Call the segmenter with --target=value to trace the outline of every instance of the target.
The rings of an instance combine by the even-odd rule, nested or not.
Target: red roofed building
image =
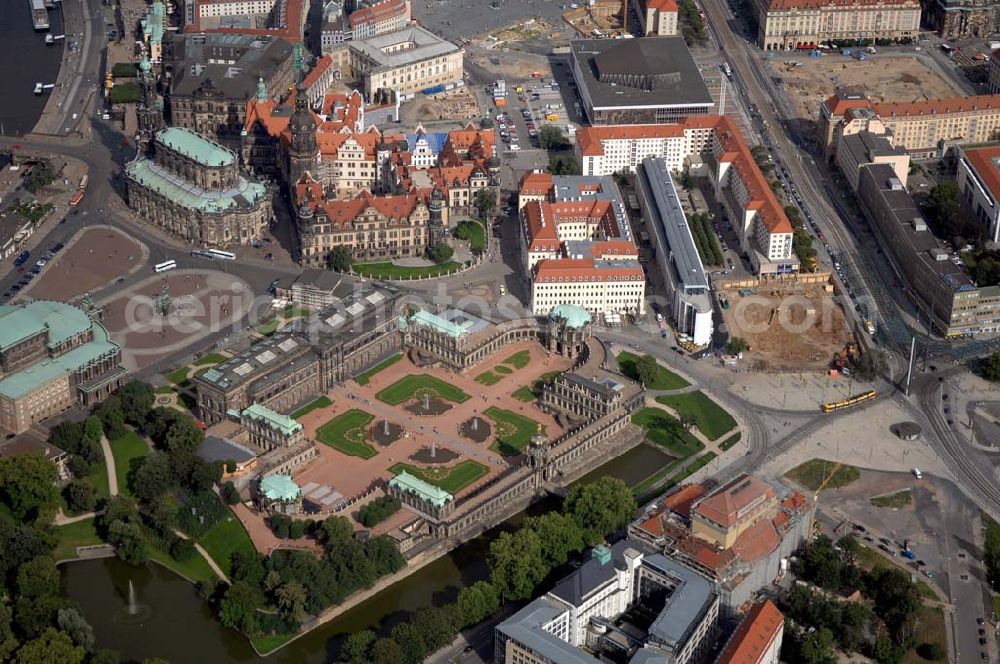
[[[580,154],[584,175],[609,175],[624,171],[634,172],[641,161],[649,156],[663,158],[669,170],[675,173],[690,171],[710,177],[715,189],[717,200],[722,203],[741,239],[741,247],[750,257],[757,274],[778,274],[796,272],[799,264],[792,250],[793,228],[767,179],[757,165],[741,132],[726,116],[700,116],[689,118],[678,124],[656,125],[619,125],[584,127],[577,131],[577,148]]]
[[[1000,144],[991,146],[959,148],[957,181],[962,200],[967,204],[975,219],[985,227],[987,238],[995,242],[1000,241]]]
[[[373,5],[360,8],[351,13],[348,19],[352,39],[366,39],[378,35],[403,29],[410,23],[410,3],[406,0],[384,0]]]
[[[290,44],[302,43],[308,8],[307,0],[194,0],[193,20],[185,25],[184,33],[208,33],[274,37],[282,39]],[[248,17],[259,17],[263,20],[273,17],[273,27],[253,28],[238,26],[228,27],[226,18],[244,20]]]
[[[784,615],[770,599],[754,605],[739,625],[716,660],[716,664],[778,664],[782,642],[784,625]]]
[[[643,36],[665,36],[678,34],[678,19],[679,9],[676,0],[637,0],[636,5],[637,13],[642,30]]]
[[[829,41],[865,39],[867,44],[877,40],[914,39],[918,36],[922,6],[918,0],[754,0],[758,21],[758,45],[766,50],[814,49],[818,45]]]

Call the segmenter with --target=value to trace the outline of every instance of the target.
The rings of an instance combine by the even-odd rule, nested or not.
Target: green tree
[[[82,664],[86,654],[84,647],[76,645],[68,634],[49,627],[41,635],[25,644],[18,651],[14,660],[15,664],[51,664],[55,662],[62,664]]]
[[[421,664],[428,653],[428,649],[425,640],[424,635],[419,631],[415,625],[407,622],[403,622],[394,626],[391,632],[391,639],[398,643],[403,653],[402,664]]]
[[[259,590],[245,581],[236,581],[226,591],[219,604],[219,619],[224,626],[250,634],[254,633],[256,629],[256,611],[262,604],[262,598]]]
[[[372,664],[402,664],[406,658],[403,650],[400,645],[392,638],[382,638],[375,642],[372,647],[370,655]]]
[[[234,579],[240,581],[244,581],[255,587],[260,586],[265,576],[266,571],[260,557],[255,551],[237,550],[232,553],[230,557],[230,567],[231,571],[230,576]]]
[[[166,434],[172,423],[182,415],[175,410],[161,407],[158,407],[151,410],[147,415],[146,421],[143,427],[143,431],[157,447],[164,447]]]
[[[121,400],[118,396],[114,395],[104,400],[97,408],[94,413],[101,421],[105,434],[109,439],[113,440],[122,436],[126,433],[125,420],[124,414],[122,408]]]
[[[118,651],[106,649],[101,649],[94,652],[90,657],[87,664],[121,664],[121,656]]]
[[[350,540],[353,536],[353,527],[348,519],[342,516],[331,516],[324,520],[320,526],[319,539],[329,546],[333,544],[341,543]]]
[[[83,422],[83,438],[97,444],[100,444],[103,433],[103,428],[100,418],[90,414]]]
[[[635,368],[637,376],[642,383],[646,386],[651,386],[657,381],[660,372],[660,368],[655,358],[649,354],[645,354],[637,359],[635,363]]]
[[[93,629],[78,610],[74,607],[67,607],[58,611],[57,616],[57,624],[59,628],[69,636],[75,644],[82,647],[88,652],[93,650],[95,639]]]
[[[136,524],[117,521],[109,525],[109,534],[108,541],[116,547],[116,556],[121,560],[132,565],[141,565],[147,560],[148,554],[145,541],[140,527]]]
[[[562,154],[550,156],[548,170],[554,175],[582,175],[582,167],[578,158],[574,155],[565,155]]]
[[[439,265],[446,263],[451,260],[454,254],[454,249],[446,243],[442,242],[427,247],[426,252],[427,257],[434,262]]]
[[[19,456],[0,458],[0,499],[10,510],[13,516],[19,520],[35,516],[45,508],[55,506],[59,497],[59,492],[55,484],[58,474],[56,466],[40,454],[28,454]]]
[[[197,550],[193,541],[182,537],[177,537],[170,546],[170,556],[175,560],[179,562],[186,562],[194,559],[197,554]]]
[[[990,381],[996,382],[1000,382],[1000,351],[993,353],[982,361],[979,368],[979,374],[984,378]]]
[[[276,604],[284,619],[289,622],[298,625],[304,620],[305,614],[304,606],[306,598],[306,590],[302,585],[296,581],[289,581],[276,588],[275,595]]]
[[[93,511],[97,503],[97,496],[96,491],[92,485],[84,480],[77,479],[70,482],[64,490],[64,496],[69,510],[75,513],[81,513]]]
[[[609,535],[625,527],[634,515],[636,508],[635,500],[632,493],[620,479],[605,476],[591,483],[574,487],[567,498],[564,510],[573,518],[583,531],[584,541],[587,545],[597,545]]]
[[[543,125],[538,132],[538,138],[540,147],[545,150],[556,149],[563,149],[569,144],[563,132],[559,127],[552,125]]]
[[[222,496],[227,505],[237,505],[241,500],[239,492],[232,481],[228,481],[222,485],[221,490]]]
[[[148,383],[137,380],[132,380],[121,388],[117,393],[121,401],[122,412],[126,422],[134,426],[140,426],[144,423],[149,412],[154,407],[155,399],[153,387]]]
[[[496,193],[493,188],[488,187],[477,190],[473,198],[473,203],[478,215],[481,219],[485,219],[494,211],[496,204]]]
[[[164,441],[167,451],[174,453],[179,452],[194,453],[204,440],[204,432],[195,422],[192,417],[182,416],[177,418],[172,422],[167,430]]]
[[[51,556],[46,555],[35,558],[21,565],[18,570],[15,582],[17,591],[17,597],[32,600],[48,595],[60,595],[60,576],[54,560]]]
[[[834,639],[831,630],[825,627],[821,627],[815,631],[807,634],[802,637],[800,648],[801,664],[835,664],[837,660],[834,651]]]
[[[84,436],[84,425],[79,422],[73,421],[65,421],[54,426],[50,431],[48,441],[50,444],[70,454],[79,454],[80,446]]]
[[[872,570],[868,594],[872,597],[875,614],[879,616],[885,624],[894,645],[901,647],[909,643],[915,634],[922,603],[917,586],[910,581],[908,574],[897,568],[890,569]]]
[[[110,498],[106,503],[104,513],[99,515],[95,519],[95,525],[104,540],[108,538],[111,525],[116,522],[140,524],[139,514],[135,502],[127,496],[119,495]]]
[[[307,528],[307,523],[303,520],[293,520],[289,527],[289,538],[294,539],[299,539],[304,536]]]
[[[937,642],[923,642],[916,649],[918,655],[924,659],[930,661],[941,661],[945,659],[948,653],[943,645]]]
[[[375,633],[369,629],[352,632],[345,640],[341,650],[341,660],[353,664],[361,664],[368,661],[369,652],[376,639]]]
[[[578,553],[584,548],[583,533],[577,523],[569,516],[555,512],[550,512],[543,515],[526,520],[524,527],[535,532],[544,544],[542,555],[548,568],[553,568],[566,564],[571,554]]]
[[[0,661],[8,661],[12,653],[18,648],[19,644],[13,628],[13,613],[12,609],[9,605],[0,603]]]
[[[479,581],[471,586],[467,586],[460,591],[456,601],[461,622],[461,627],[466,628],[481,622],[500,609],[500,595],[495,586],[488,581]]]
[[[57,173],[48,160],[42,160],[32,166],[24,181],[25,187],[30,193],[36,193],[54,182]]]
[[[727,343],[726,347],[726,351],[728,354],[735,355],[748,351],[750,347],[749,343],[742,337],[731,337]]]
[[[149,501],[163,494],[175,484],[174,465],[170,457],[162,452],[154,451],[142,459],[134,472],[130,473],[129,482],[132,490],[140,499]]]
[[[413,620],[413,625],[422,636],[428,653],[434,652],[450,643],[455,635],[455,627],[452,623],[447,612],[442,608],[431,606],[423,609],[417,613]]]
[[[401,507],[401,503],[398,498],[391,496],[383,496],[368,503],[359,510],[358,517],[359,522],[365,526],[370,528],[388,518],[397,512]]]
[[[536,533],[527,529],[521,529],[513,533],[502,533],[490,546],[488,557],[492,582],[508,599],[516,600],[530,597],[536,587],[544,578],[548,571],[543,554],[543,544]]]
[[[336,245],[329,254],[327,260],[327,265],[328,269],[345,273],[350,272],[353,265],[353,254],[351,248],[346,245]]]

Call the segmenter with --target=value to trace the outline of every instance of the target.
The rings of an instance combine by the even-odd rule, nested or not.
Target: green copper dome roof
[[[549,317],[553,319],[564,319],[568,327],[579,329],[590,323],[592,319],[591,315],[585,308],[570,304],[559,304],[550,311]]]
[[[144,56],[139,64],[139,69],[144,72],[149,72],[151,68],[151,64],[149,60]]]

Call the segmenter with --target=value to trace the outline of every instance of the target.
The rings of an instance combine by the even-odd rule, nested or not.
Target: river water
[[[460,588],[485,578],[488,572],[485,559],[489,543],[497,536],[497,530],[514,528],[529,514],[541,513],[556,506],[557,502],[544,500],[537,503],[486,534],[468,542],[371,598],[345,614],[313,631],[268,658],[257,658],[243,635],[219,626],[207,605],[198,598],[191,584],[156,564],[135,568],[113,559],[69,563],[62,566],[64,587],[68,597],[79,604],[95,631],[97,647],[120,650],[124,660],[158,656],[176,663],[183,662],[305,664],[323,664],[336,659],[343,635],[366,628],[387,631],[414,611],[430,604],[440,605],[453,600]],[[588,481],[603,475],[617,476],[631,486],[636,484],[668,461],[669,457],[647,445],[641,445],[599,467],[580,481]],[[151,608],[149,619],[142,624],[127,624],[114,618],[126,604],[130,579],[135,586],[139,602]]]
[[[34,95],[33,90],[35,82],[54,83],[59,71],[63,47],[61,40],[51,47],[44,44],[44,33],[33,31],[29,0],[0,0],[0,80],[3,86],[3,102],[0,106],[0,124],[5,135],[21,135],[31,132],[43,111],[48,95]],[[50,34],[56,35],[61,34],[62,25],[61,12],[57,10],[49,10]]]

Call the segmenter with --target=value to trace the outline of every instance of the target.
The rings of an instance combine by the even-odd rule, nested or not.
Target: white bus
[[[206,260],[214,260],[215,256],[208,251],[204,250],[194,250],[189,253],[193,257]]]
[[[175,260],[169,260],[158,264],[154,265],[154,272],[160,273],[174,269],[178,266]]]
[[[215,249],[209,249],[205,252],[216,258],[227,260],[235,260],[236,257],[234,253]]]

